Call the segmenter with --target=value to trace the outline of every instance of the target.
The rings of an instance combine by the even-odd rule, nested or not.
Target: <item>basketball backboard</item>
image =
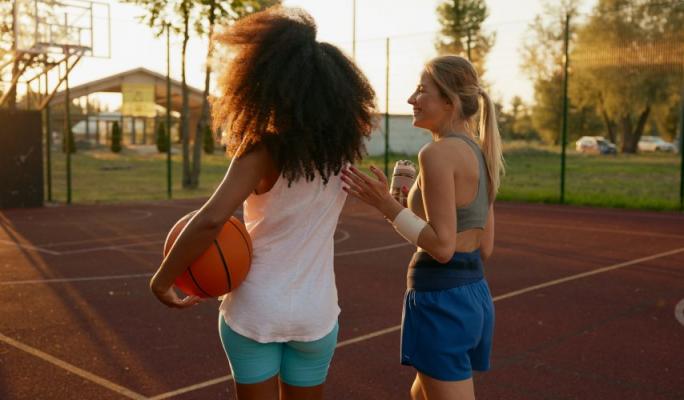
[[[14,34],[17,52],[40,54],[62,54],[78,52],[87,57],[99,57],[110,58],[110,33],[111,27],[109,4],[83,0],[16,0],[14,10],[15,25]]]

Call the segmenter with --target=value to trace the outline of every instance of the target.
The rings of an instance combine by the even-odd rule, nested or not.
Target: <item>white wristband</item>
[[[392,223],[398,233],[413,244],[417,245],[419,235],[427,223],[407,208],[404,208],[395,218]]]

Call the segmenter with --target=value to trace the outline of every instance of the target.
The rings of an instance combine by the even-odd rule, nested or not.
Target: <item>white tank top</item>
[[[331,175],[326,186],[320,177],[308,182],[303,178],[288,187],[287,179],[281,175],[269,192],[260,195],[252,194],[244,201],[244,222],[253,242],[253,257],[250,271],[245,280],[237,289],[225,296],[220,306],[220,311],[227,324],[237,333],[259,342],[313,341],[324,337],[334,328],[340,311],[333,267],[334,249],[334,232],[346,197],[340,176]]]

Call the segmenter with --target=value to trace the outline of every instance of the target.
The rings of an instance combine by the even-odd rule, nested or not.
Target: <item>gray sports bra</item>
[[[463,207],[456,209],[457,213],[457,232],[460,232],[475,228],[483,229],[486,224],[489,210],[488,187],[488,175],[487,166],[482,151],[477,143],[465,134],[456,134],[447,137],[461,139],[471,147],[478,160],[479,166],[479,179],[477,193],[474,200],[469,204]]]

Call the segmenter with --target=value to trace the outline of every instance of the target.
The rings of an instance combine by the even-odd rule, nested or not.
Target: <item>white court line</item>
[[[146,277],[151,276],[151,272],[144,274],[119,275],[105,276],[86,277],[66,278],[42,279],[0,282],[0,286],[4,285],[25,284],[61,283],[85,281],[93,281],[115,279],[122,279]],[[406,246],[411,244],[407,242],[402,243],[365,249],[338,253],[334,256],[343,256],[359,254],[385,250],[400,247]],[[128,246],[112,246],[100,249],[109,249],[116,250],[121,247],[126,247]],[[346,240],[350,237],[346,236],[337,240],[341,241]],[[129,245],[128,247],[142,244],[143,243]],[[60,255],[66,253],[58,253]]]
[[[349,239],[351,235],[350,234],[348,231],[339,228],[338,227],[337,232],[340,232],[342,237],[338,239],[334,240],[334,244],[338,244],[343,242]]]
[[[151,400],[160,400],[169,398],[178,395],[197,390],[207,387],[215,385],[220,383],[229,381],[233,379],[231,374],[225,376],[200,383],[157,395],[148,399]]]
[[[372,252],[397,248],[407,246],[412,246],[414,245],[406,241],[401,243],[395,244],[377,247],[365,249],[348,251],[335,253],[335,256],[346,256],[351,255],[362,254]]]
[[[106,214],[104,215],[86,215],[82,217],[83,220],[88,221],[97,220],[97,222],[109,223],[112,222],[126,222],[137,221],[150,218],[153,214],[150,210],[132,209],[130,210],[125,210],[122,212],[137,213],[140,215],[127,218],[119,214],[115,215]],[[12,223],[17,224],[28,224],[33,225],[38,224],[44,226],[68,225],[71,226],[75,223],[70,219],[71,215],[63,213],[58,215],[64,219],[62,220],[45,221],[38,216],[35,218],[15,218],[11,220]],[[94,206],[100,208],[105,208],[110,207],[107,205],[100,206]],[[93,206],[85,206],[89,208]],[[120,213],[123,211],[117,211]]]
[[[31,245],[24,244],[6,240],[2,239],[0,239],[0,244],[5,244],[10,245],[13,247],[17,247],[21,249],[39,251],[37,252],[42,252],[48,254],[55,255],[59,255],[59,252],[58,252],[51,250],[45,249]]]
[[[80,249],[61,251],[50,250],[42,247],[53,247],[68,244],[86,243],[92,241],[98,241],[98,239],[92,239],[81,241],[62,242],[36,246],[32,245],[21,244],[11,241],[0,239],[0,244],[5,244],[15,246],[23,249],[36,251],[52,255],[71,255],[106,250],[116,250],[150,244],[157,244],[164,241],[152,241],[119,245],[111,245]],[[684,235],[657,233],[659,232],[637,231],[608,229],[598,228],[588,228],[573,226],[536,223],[519,223],[502,220],[498,220],[496,224],[503,224],[535,227],[568,230],[575,230],[593,232],[600,232],[642,236],[658,237],[679,239],[684,237]],[[345,256],[390,249],[401,247],[410,244],[406,242],[402,243],[367,249],[349,251],[336,253],[336,256]],[[125,236],[113,238],[113,240],[130,239],[158,235],[153,233],[148,234]],[[335,241],[336,244],[346,241],[350,236],[349,232],[339,229],[343,237]],[[153,253],[151,250],[145,253]]]
[[[230,381],[234,378],[230,374],[223,377],[217,378],[190,386],[178,389],[177,390],[161,394],[150,398],[150,400],[162,400],[181,394],[200,389],[217,384]],[[336,348],[339,348],[389,333],[399,330],[401,326],[396,326],[381,330],[344,341],[337,344]]]
[[[217,384],[230,381],[234,378],[230,374],[225,376],[182,388],[169,392],[164,393],[150,398],[150,400],[163,400],[177,395],[182,394]],[[399,330],[400,326],[396,326],[378,331],[341,342],[337,344],[336,348],[340,348],[349,345]]]
[[[684,252],[684,247],[664,252],[622,263],[616,264],[595,270],[566,277],[504,294],[493,298],[494,302],[517,296],[544,288],[602,273],[614,270],[643,262]],[[338,348],[364,341],[390,333],[401,330],[401,325],[397,325],[377,331],[341,342],[337,344],[336,348]],[[228,375],[226,376],[207,381],[171,392],[165,393],[152,398],[156,400],[159,400],[171,397],[171,393],[176,394],[185,393],[194,389],[190,389],[191,387],[197,389],[206,387],[215,384],[231,380],[232,376]]]
[[[127,279],[149,277],[153,275],[152,273],[146,273],[142,274],[117,275],[107,276],[82,277],[72,278],[62,278],[42,279],[26,280],[10,281],[0,282],[0,286],[10,285],[33,284],[38,284],[61,283],[72,282],[91,281],[108,280]]]
[[[81,249],[58,252],[60,253],[57,255],[68,255],[79,254],[97,251],[106,250],[117,250],[130,247],[135,247],[152,244],[159,244],[164,242],[164,240],[154,240],[156,241],[141,242],[122,245],[113,245],[97,247]]]
[[[0,341],[50,363],[56,366],[83,378],[106,388],[130,399],[139,400],[143,400],[147,399],[145,396],[130,390],[75,366],[39,350],[19,342],[0,333]]]
[[[684,252],[684,247],[659,253],[649,256],[617,264],[578,274],[554,280],[544,283],[508,293],[494,298],[495,301],[504,299],[516,296],[548,287],[594,275],[618,269],[648,261]]]
[[[506,202],[501,201],[496,203],[495,208],[503,208],[515,210],[525,209],[526,210],[535,210],[552,211],[560,213],[573,214],[598,215],[608,217],[612,217],[617,215],[622,216],[667,219],[684,219],[684,215],[677,214],[676,211],[666,212],[641,212],[631,209],[609,209],[585,206],[585,208],[575,208],[557,204],[522,203]]]
[[[78,240],[71,241],[57,242],[52,242],[44,244],[39,244],[35,246],[43,247],[54,247],[68,245],[80,244],[96,242],[100,242],[108,240],[112,240],[135,239],[147,237],[152,236],[159,236],[161,235],[157,232],[151,233],[134,235],[130,235],[113,237],[109,237],[105,239],[101,238],[94,238]]]
[[[631,235],[643,235],[655,237],[660,237],[680,239],[684,237],[684,235],[659,233],[657,232],[622,230],[603,228],[591,228],[566,225],[561,225],[537,223],[520,223],[497,219],[495,224],[503,224],[535,227],[546,228],[550,228],[558,230],[575,230],[595,232],[613,233]]]
[[[127,244],[102,246],[71,250],[61,251],[50,250],[30,245],[19,244],[14,242],[6,241],[0,239],[0,243],[6,243],[23,249],[36,251],[58,256],[80,254],[105,250],[117,250],[131,247],[135,247],[152,244],[159,244],[165,242],[162,240],[158,240],[152,241],[131,243]]]

